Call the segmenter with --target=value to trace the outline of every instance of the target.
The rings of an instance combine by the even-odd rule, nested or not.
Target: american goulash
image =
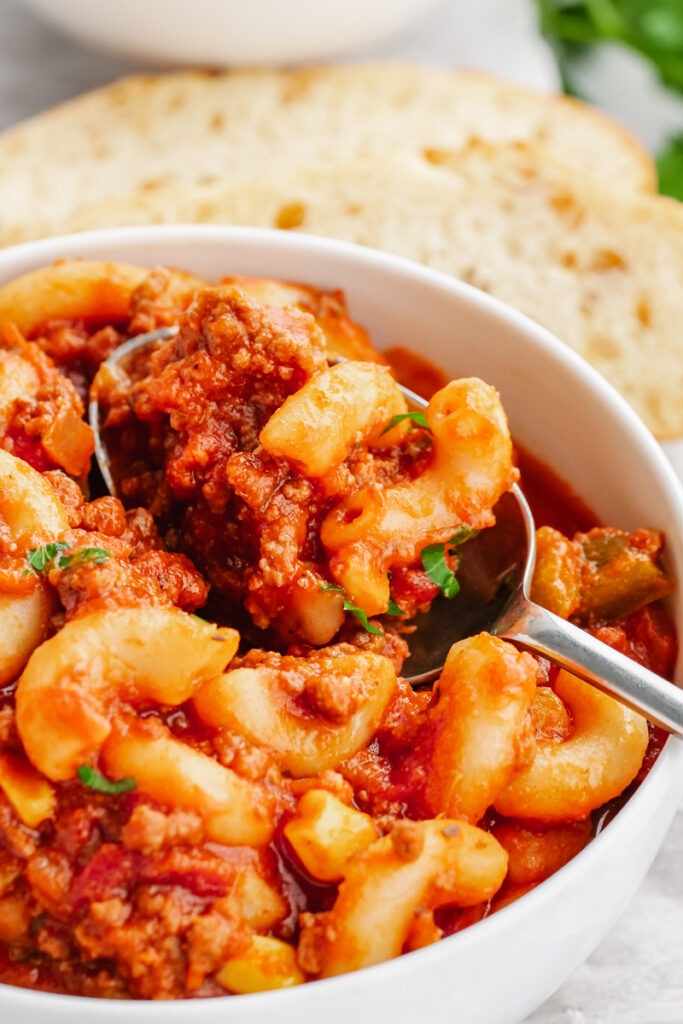
[[[655,531],[597,527],[527,456],[516,457],[498,394],[478,377],[443,382],[423,413],[409,409],[386,360],[348,315],[342,294],[281,282],[234,276],[212,285],[181,271],[102,262],[62,261],[0,287],[0,982],[75,995],[153,999],[233,995],[297,985],[369,966],[431,944],[494,913],[556,872],[590,840],[611,802],[628,794],[655,758],[663,738],[638,715],[568,674],[485,633],[454,644],[437,684],[414,691],[401,676],[412,619],[437,597],[457,594],[459,549],[494,522],[493,507],[521,473],[531,492],[540,481],[547,513],[538,533],[537,600],[665,676],[672,672],[677,638],[660,601],[672,588],[658,564],[664,539]],[[92,465],[93,435],[83,415],[90,394],[99,399],[119,497],[107,496]],[[101,364],[125,339],[169,325],[180,330],[114,369]]]

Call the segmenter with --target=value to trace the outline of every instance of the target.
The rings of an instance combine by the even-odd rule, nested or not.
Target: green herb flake
[[[421,553],[422,565],[430,579],[438,586],[444,596],[450,599],[454,598],[459,592],[460,586],[454,574],[448,565],[446,555],[456,555],[456,548],[477,536],[479,532],[463,524],[459,526],[454,534],[447,542],[434,544],[427,547]]]
[[[45,574],[49,569],[50,565],[57,555],[68,548],[68,544],[61,542],[51,542],[47,544],[28,551],[25,557],[29,567],[24,574],[28,574],[32,570]]]
[[[78,770],[77,774],[83,784],[92,790],[110,795],[118,795],[127,793],[135,789],[137,785],[136,780],[131,777],[127,777],[114,781],[108,779],[98,771],[86,765],[82,765]]]
[[[62,570],[90,562],[100,565],[104,563],[108,558],[112,557],[111,553],[101,548],[93,547],[87,547],[77,551],[72,555],[61,555],[57,561],[57,567]]]
[[[388,608],[386,614],[390,615],[399,616],[404,616],[406,613],[394,602],[393,598],[390,598]]]
[[[428,576],[439,588],[442,594],[448,599],[452,599],[459,593],[460,587],[456,578],[446,560],[446,543],[437,543],[424,548],[421,553],[421,559],[423,567]]]
[[[457,547],[470,540],[475,538],[479,532],[478,530],[474,530],[467,526],[461,525],[456,531],[456,533],[448,540],[449,549]],[[451,550],[449,553],[453,553]]]
[[[60,570],[64,570],[85,563],[103,564],[106,559],[112,557],[111,553],[101,548],[93,547],[82,548],[71,555],[63,555],[63,551],[68,550],[69,544],[62,542],[52,542],[37,548],[28,551],[25,557],[30,567],[24,570],[24,575],[28,575],[31,571],[39,572],[46,576],[53,566]]]
[[[411,411],[409,412],[394,415],[382,431],[382,435],[386,433],[402,421],[409,419],[411,423],[427,430],[430,430],[424,411]]]
[[[343,595],[343,609],[351,614],[367,632],[373,635],[384,635],[383,631],[369,622],[367,614],[362,609],[355,605],[347,599],[344,589],[337,585],[328,585],[321,588],[322,593],[330,591],[337,592]]]

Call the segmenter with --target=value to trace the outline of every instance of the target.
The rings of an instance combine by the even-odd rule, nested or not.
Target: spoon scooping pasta
[[[429,611],[415,618],[415,631],[407,636],[411,652],[403,674],[414,685],[430,682],[440,674],[450,648],[455,641],[485,631],[533,651],[611,695],[665,729],[683,736],[683,694],[678,688],[570,622],[532,601],[529,596],[536,562],[536,530],[531,510],[519,486],[515,483],[495,508],[496,523],[463,547],[458,576],[461,591],[452,599],[437,597]],[[103,365],[114,374],[122,361],[142,348],[173,337],[179,328],[169,327],[136,336],[117,348]],[[95,400],[90,403],[90,422],[95,435],[95,454],[107,488],[114,495],[117,490],[109,452],[101,432],[99,403]],[[429,402],[414,392],[399,385],[406,399],[418,408],[426,408]]]

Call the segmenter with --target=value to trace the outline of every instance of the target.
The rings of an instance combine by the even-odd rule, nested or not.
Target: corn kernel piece
[[[25,757],[4,752],[0,754],[0,788],[5,794],[24,824],[32,828],[54,815],[56,800],[53,787],[31,764]]]
[[[256,869],[249,867],[239,872],[233,892],[240,906],[241,916],[249,928],[255,931],[267,931],[288,914],[288,906],[281,895],[273,886],[269,885]]]
[[[13,892],[7,894],[0,898],[0,941],[7,942],[18,942],[24,939],[27,935],[31,917],[28,907],[29,898],[26,894]]]
[[[249,951],[242,956],[231,959],[226,962],[216,976],[217,981],[230,992],[237,994],[245,994],[290,987],[304,983],[305,977],[298,966],[294,949],[286,943],[273,938],[255,935],[252,940],[252,945]]]
[[[352,855],[366,848],[379,837],[371,817],[347,805],[325,790],[309,790],[301,799],[298,806],[299,816],[290,821],[284,828],[285,835],[308,872],[315,878],[324,881],[336,881],[342,877],[344,866]]]

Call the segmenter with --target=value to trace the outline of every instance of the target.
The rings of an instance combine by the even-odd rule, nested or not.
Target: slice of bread
[[[407,155],[328,165],[237,183],[158,189],[83,208],[59,226],[76,230],[109,225],[193,222],[286,227],[353,241],[420,261],[490,292],[542,323],[592,363],[623,394],[660,439],[683,434],[683,333],[679,322],[683,267],[683,205],[667,198],[620,193],[572,175],[533,148],[472,143],[459,152],[432,154],[430,159]]]
[[[133,190],[242,178],[327,160],[350,160],[370,154],[458,148],[475,138],[496,143],[514,141],[542,144],[557,158],[622,190],[654,191],[656,178],[652,159],[625,130],[594,109],[567,98],[536,93],[484,75],[391,64],[371,64],[288,72],[176,73],[128,78],[51,109],[0,135],[0,240],[4,245],[36,235],[32,225],[67,212],[78,203],[94,201]]]

